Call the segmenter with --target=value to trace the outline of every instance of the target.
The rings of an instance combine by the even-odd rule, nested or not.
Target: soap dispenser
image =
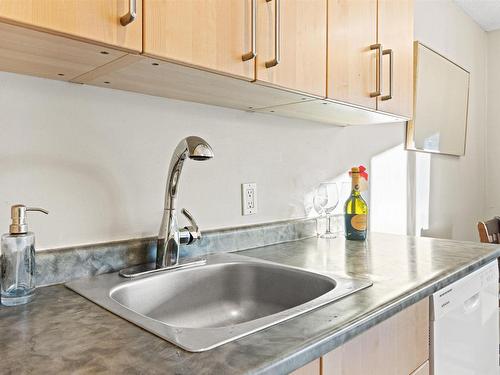
[[[1,236],[0,261],[0,282],[1,292],[0,297],[2,305],[11,306],[20,305],[30,302],[33,298],[35,290],[35,234],[28,231],[28,227],[25,214],[29,211],[38,211],[47,214],[49,212],[41,208],[27,207],[23,205],[15,205],[11,207],[11,216],[12,222],[9,228],[9,232]]]

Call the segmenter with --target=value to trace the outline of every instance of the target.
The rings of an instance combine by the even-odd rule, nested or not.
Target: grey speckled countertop
[[[367,243],[347,242],[341,238],[333,240],[312,238],[244,251],[242,254],[314,270],[327,270],[342,276],[370,278],[375,285],[353,295],[304,315],[204,353],[188,353],[116,316],[62,286],[40,288],[34,302],[28,305],[12,308],[0,307],[0,374],[72,373],[85,374],[111,373],[130,374],[203,374],[286,373],[328,352],[357,334],[500,256],[500,247],[492,245],[371,233]]]

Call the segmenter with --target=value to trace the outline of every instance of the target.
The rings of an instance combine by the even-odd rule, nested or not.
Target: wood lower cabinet
[[[430,366],[429,361],[427,361],[420,367],[411,374],[412,375],[430,375]]]
[[[316,371],[314,361],[293,373],[294,374],[351,375],[429,375],[429,299],[426,298],[373,327],[322,357],[320,371]],[[308,370],[309,372],[299,372]]]
[[[319,359],[317,359],[298,369],[292,372],[290,375],[316,375],[320,374],[321,370],[321,359],[317,358]]]
[[[130,5],[129,0],[0,0],[0,22],[10,23],[40,30],[107,45],[133,52],[142,52],[142,0],[133,0],[136,7],[136,19],[123,27],[119,19],[130,11]]]
[[[322,97],[326,97],[326,58],[327,36],[326,20],[327,10],[327,0],[256,0],[258,5],[256,75],[257,83],[269,84],[291,90]]]
[[[383,67],[382,71],[383,83],[381,96],[377,97],[377,110],[396,114],[411,118],[412,116],[413,100],[413,0],[378,0],[378,42],[381,43],[385,51],[392,51],[392,70],[391,67],[391,54],[388,53],[383,56]],[[392,79],[392,89],[390,84]]]
[[[244,61],[242,57],[252,51],[253,27],[252,23],[254,15],[252,9],[252,0],[144,0],[144,54],[150,57],[165,59],[230,75],[249,80],[254,80],[255,59],[250,56]]]

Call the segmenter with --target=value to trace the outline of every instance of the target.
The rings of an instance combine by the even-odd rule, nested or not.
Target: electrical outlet
[[[242,187],[242,215],[249,215],[257,213],[257,187],[256,183],[245,183],[241,185]]]

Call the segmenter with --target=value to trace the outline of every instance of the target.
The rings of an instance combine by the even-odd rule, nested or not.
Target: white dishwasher
[[[436,375],[499,375],[499,330],[498,285],[498,265],[496,260],[487,265],[433,294],[431,298],[431,330],[430,334],[431,342],[431,374]]]

